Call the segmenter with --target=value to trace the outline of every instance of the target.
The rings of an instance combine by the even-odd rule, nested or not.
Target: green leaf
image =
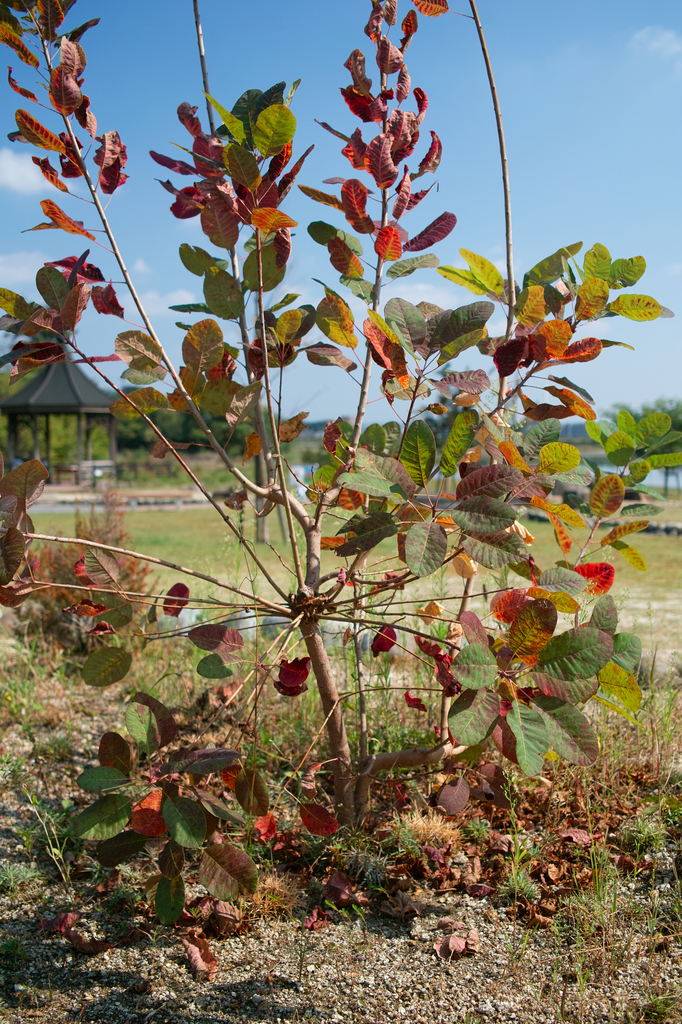
[[[121,647],[108,647],[93,651],[86,660],[82,669],[83,680],[87,685],[99,687],[106,687],[118,682],[126,676],[132,664],[132,654]]]
[[[272,245],[267,245],[262,248],[261,257],[263,284],[264,293],[270,291],[280,284],[286,274],[286,266],[277,267],[277,255]],[[243,279],[246,286],[250,291],[258,292],[258,274],[257,251],[252,251],[248,256],[243,265]]]
[[[223,162],[231,178],[236,182],[243,185],[254,193],[261,183],[262,179],[255,156],[239,144],[234,143],[225,147],[223,151]]]
[[[107,610],[96,617],[98,622],[106,622],[118,629],[130,623],[133,617],[133,612],[132,605],[118,592],[107,591],[96,594],[96,602],[107,605]]]
[[[403,466],[397,460],[376,455],[362,448],[357,453],[354,462],[354,472],[341,474],[338,481],[351,489],[374,497],[389,498],[396,502],[413,496],[416,489],[414,483]]]
[[[167,397],[156,389],[151,387],[146,387],[130,393],[126,398],[121,397],[112,403],[109,411],[118,418],[126,420],[135,419],[142,414],[149,415],[159,409],[168,409],[168,402]]]
[[[663,307],[651,296],[629,294],[620,295],[607,306],[608,310],[633,320],[643,322],[655,320],[661,315]]]
[[[633,438],[637,437],[637,425],[635,420],[631,413],[624,409],[618,411],[617,422],[619,430]]]
[[[658,441],[671,429],[672,423],[671,417],[668,414],[659,412],[650,414],[642,418],[635,426],[634,431],[634,435],[640,445],[648,446]]]
[[[155,908],[157,917],[161,924],[169,925],[178,920],[182,914],[185,903],[185,886],[183,876],[179,874],[173,878],[161,877],[158,882],[155,898]]]
[[[549,475],[566,472],[576,468],[580,464],[581,456],[577,448],[567,443],[552,442],[545,445],[540,449],[538,467],[539,472]]]
[[[35,304],[30,303],[17,293],[5,288],[0,288],[0,308],[10,315],[19,319],[24,320],[28,318],[36,307]]]
[[[608,249],[600,243],[595,243],[593,247],[585,253],[583,270],[586,277],[596,277],[608,282],[610,278],[611,270],[611,255]]]
[[[163,704],[144,692],[138,692],[133,695],[126,710],[125,721],[127,730],[136,743],[149,753],[172,742],[177,732],[177,726],[170,711]]]
[[[665,454],[652,454],[647,456],[647,460],[653,468],[662,468],[666,467],[670,468],[682,465],[682,452],[676,452]]]
[[[223,270],[228,270],[231,265],[229,261],[214,257],[198,246],[191,246],[186,243],[182,243],[179,248],[179,254],[182,262],[186,269],[197,276],[202,277],[206,271],[211,267],[216,267]]]
[[[131,802],[127,797],[121,794],[110,794],[100,798],[76,817],[73,824],[74,833],[81,838],[90,839],[106,840],[118,834],[129,821],[132,809]]]
[[[591,724],[581,712],[571,704],[552,696],[538,695],[533,698],[534,708],[540,712],[549,744],[554,751],[570,763],[582,766],[592,765],[598,756],[599,748],[598,738]]]
[[[469,408],[456,415],[444,447],[440,465],[440,471],[445,478],[455,476],[458,470],[458,464],[461,458],[472,445],[479,421],[478,411]]]
[[[374,289],[367,281],[359,279],[353,279],[342,275],[339,279],[340,283],[349,289],[355,296],[359,298],[369,306],[374,300]]]
[[[386,322],[395,333],[401,346],[413,355],[416,347],[424,343],[427,335],[427,323],[423,313],[415,306],[402,298],[395,298],[386,303],[384,314]]]
[[[619,517],[648,517],[661,514],[662,508],[659,506],[643,503],[638,503],[621,508],[619,512]]]
[[[426,489],[435,462],[436,446],[435,438],[429,426],[423,420],[417,420],[410,425],[406,433],[401,454],[400,461],[418,488]]]
[[[489,260],[466,249],[462,248],[459,251],[461,256],[465,259],[476,278],[485,288],[486,292],[496,295],[502,294],[504,290],[504,280],[500,272]]]
[[[443,266],[438,268],[438,272],[441,276],[454,283],[468,290],[477,295],[482,295],[487,293],[487,288],[476,276],[473,272],[450,266]]]
[[[222,800],[209,791],[194,789],[199,801],[204,808],[210,812],[213,816],[239,826],[244,827],[244,818],[240,815],[232,812]]]
[[[225,665],[219,655],[214,653],[207,656],[200,660],[196,668],[197,673],[204,678],[215,679],[222,679],[233,675],[233,671]]]
[[[634,634],[627,632],[622,632],[614,635],[613,640],[613,651],[611,660],[627,671],[635,672],[641,660],[642,650],[641,639]]]
[[[387,278],[394,280],[400,277],[407,276],[419,269],[426,268],[433,268],[439,266],[439,259],[435,254],[429,253],[421,256],[411,257],[397,262],[391,265],[387,271]]]
[[[87,792],[106,792],[117,788],[129,781],[125,774],[115,767],[103,766],[86,768],[76,780],[80,788]]]
[[[98,848],[96,856],[101,866],[112,868],[141,852],[148,841],[148,837],[138,834],[131,830],[126,830],[115,835],[103,842]]]
[[[407,535],[405,545],[405,560],[411,572],[420,577],[429,575],[437,570],[443,563],[447,550],[447,537],[442,527],[434,521],[415,523]]]
[[[627,259],[621,258],[614,261],[610,269],[609,284],[612,289],[618,289],[635,285],[643,275],[646,269],[646,261],[642,255]]]
[[[258,872],[257,867],[245,851],[229,844],[217,844],[206,847],[199,866],[199,881],[211,895],[221,900],[232,900],[244,891],[252,893],[256,891],[258,880]]]
[[[544,766],[544,756],[550,748],[550,744],[546,727],[546,719],[534,708],[530,708],[518,701],[514,701],[505,721],[515,737],[515,752],[519,766],[526,775],[532,776],[541,774]]]
[[[240,286],[234,277],[225,271],[213,266],[207,268],[204,281],[204,295],[211,312],[224,319],[238,319],[244,309],[244,301]]]
[[[494,691],[487,689],[464,689],[452,705],[449,712],[449,727],[457,744],[471,746],[481,742],[488,737],[499,718],[500,710],[500,698]]]
[[[328,294],[319,304],[316,310],[316,323],[319,328],[331,341],[354,349],[357,345],[357,339],[354,333],[354,318],[351,310],[347,303],[336,295]]]
[[[399,528],[393,516],[387,512],[376,512],[364,518],[353,516],[354,525],[352,528],[357,535],[349,539],[342,545],[335,549],[336,553],[344,557],[356,554],[361,551],[366,551],[376,546],[380,541],[396,534]],[[347,523],[343,532],[347,532],[348,526]]]
[[[281,104],[275,104],[270,106],[259,115],[253,133],[253,140],[256,147],[264,158],[271,157],[281,152],[285,145],[293,139],[296,129],[296,118],[288,107]]]
[[[160,872],[167,878],[171,879],[176,877],[181,873],[184,866],[185,856],[183,848],[172,839],[169,839],[161,851],[158,862]]]
[[[359,256],[363,256],[363,248],[359,239],[355,236],[350,234],[323,221],[316,221],[309,224],[307,229],[308,233],[317,243],[326,247],[329,240],[333,238],[339,238],[348,246],[355,255]]]
[[[67,281],[63,274],[55,267],[43,266],[38,271],[36,277],[36,286],[48,308],[59,311],[70,293],[70,289]]]
[[[162,349],[152,337],[140,330],[131,330],[119,334],[115,340],[115,352],[125,363],[130,364],[139,357],[145,358],[153,364],[160,364],[163,359]]]
[[[523,454],[526,459],[532,459],[544,447],[559,440],[561,432],[561,424],[559,420],[551,418],[534,424],[526,432],[523,437]],[[586,429],[590,425],[589,420],[586,424]]]
[[[226,127],[235,140],[240,144],[245,141],[246,134],[242,122],[207,93],[203,93],[218,114]]]
[[[509,504],[494,498],[483,496],[467,498],[462,501],[458,508],[451,510],[449,514],[455,523],[466,533],[491,534],[506,531],[516,520],[516,512]]]
[[[609,545],[619,552],[632,566],[640,571],[646,571],[647,565],[639,550],[620,540],[612,540]]]
[[[589,627],[599,629],[611,635],[615,634],[618,623],[618,614],[617,607],[613,598],[609,595],[601,595],[594,605],[589,623]]]
[[[488,568],[497,569],[509,564],[522,562],[528,558],[528,551],[519,536],[505,532],[491,534],[470,534],[462,537],[461,546],[475,561]]]
[[[170,835],[181,846],[187,848],[201,848],[206,837],[206,821],[205,816],[201,808],[195,801],[185,797],[176,796],[167,798],[163,805],[162,813]]]
[[[636,712],[640,708],[642,694],[636,678],[633,673],[628,671],[616,663],[611,661],[601,670],[598,677],[599,683],[604,691],[616,697],[628,711]]]
[[[267,786],[264,779],[260,773],[250,768],[244,768],[235,779],[235,795],[243,810],[248,814],[256,815],[260,817],[268,813],[269,806],[269,796]]]
[[[576,255],[582,247],[582,242],[563,247],[553,254],[539,262],[525,275],[523,283],[524,288],[535,285],[553,284],[564,272],[564,263],[572,256]]]
[[[636,445],[635,439],[621,430],[616,430],[607,438],[604,447],[607,457],[612,464],[618,466],[624,466],[628,464],[633,457]]]
[[[555,567],[541,573],[537,582],[537,586],[549,592],[556,593],[566,593],[572,596],[576,596],[584,591],[588,582],[585,578],[575,571],[559,567]]]
[[[19,568],[24,556],[26,542],[22,533],[13,526],[8,526],[4,534],[0,548],[0,586],[4,586],[10,582]]]
[[[552,638],[539,655],[537,669],[559,679],[572,680],[589,677],[596,674],[611,657],[613,653],[613,640],[609,635],[597,629],[586,627],[572,629]]]
[[[363,432],[360,438],[360,446],[368,448],[372,452],[380,455],[384,454],[387,444],[387,437],[385,429],[380,424],[370,424]]]
[[[458,655],[451,670],[456,679],[465,687],[473,689],[479,689],[492,686],[495,682],[498,674],[498,668],[496,660],[488,647],[480,643],[469,643]]]

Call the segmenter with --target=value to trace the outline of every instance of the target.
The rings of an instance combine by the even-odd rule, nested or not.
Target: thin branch
[[[507,319],[506,340],[510,339],[512,334],[516,296],[514,276],[512,232],[511,202],[506,145],[499,101],[488,49],[477,9],[475,0],[469,0],[485,63],[496,120],[502,175],[504,196],[506,250],[508,315]],[[507,381],[506,376],[500,376],[499,399],[501,402],[506,392]]]
[[[193,0],[194,15],[196,32],[202,75],[204,93],[210,94],[210,90],[202,30],[198,0]],[[207,112],[211,135],[215,135],[215,127],[213,109],[208,99],[206,99]]]

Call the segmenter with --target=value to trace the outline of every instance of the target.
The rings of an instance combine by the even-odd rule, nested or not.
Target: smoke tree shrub
[[[126,679],[135,647],[180,634],[204,653],[197,671],[212,680],[237,671],[241,688],[272,686],[293,701],[312,684],[318,691],[333,765],[335,816],[316,800],[308,778],[300,808],[303,825],[321,836],[362,819],[382,771],[442,763],[451,777],[436,799],[452,815],[468,800],[467,772],[482,797],[504,805],[506,782],[499,765],[480,763],[481,746],[494,747],[529,775],[539,774],[548,755],[586,766],[597,757],[597,739],[585,709],[594,700],[630,717],[638,708],[639,638],[621,630],[610,591],[617,569],[603,558],[607,548],[642,570],[645,562],[630,540],[660,509],[651,502],[624,503],[628,486],[658,499],[644,482],[652,469],[680,464],[679,437],[661,412],[640,419],[621,411],[617,424],[597,422],[593,397],[563,374],[620,344],[590,335],[592,322],[621,316],[644,323],[670,313],[653,298],[632,291],[646,270],[643,257],[613,259],[604,245],[566,244],[514,281],[504,143],[494,82],[476,7],[470,4],[488,67],[501,141],[507,222],[507,279],[486,258],[460,248],[469,270],[443,265],[432,249],[451,237],[457,216],[434,206],[430,183],[441,162],[441,142],[427,120],[428,94],[411,82],[406,56],[422,21],[448,13],[447,0],[415,0],[398,14],[397,0],[370,3],[364,45],[346,59],[342,107],[323,128],[343,143],[326,182],[310,182],[292,108],[297,84],[247,90],[234,102],[208,94],[209,129],[189,102],[179,106],[184,156],[150,155],[174,177],[161,184],[173,197],[172,216],[200,219],[206,247],[181,245],[180,260],[203,284],[204,302],[172,308],[201,318],[183,325],[182,365],[175,368],[136,291],[102,203],[128,181],[128,153],[116,130],[99,128],[85,85],[84,35],[98,19],[68,30],[62,25],[76,0],[15,1],[1,5],[0,37],[19,61],[41,75],[55,113],[50,120],[10,70],[9,85],[25,100],[11,137],[37,149],[34,161],[59,197],[40,202],[46,220],[31,230],[54,229],[95,242],[94,224],[105,231],[111,253],[105,274],[80,251],[39,268],[36,283],[43,305],[1,288],[2,328],[18,339],[1,361],[12,364],[12,384],[32,369],[69,357],[85,363],[119,393],[110,409],[118,418],[142,418],[157,435],[153,454],[173,456],[239,542],[260,584],[251,591],[233,580],[102,543],[90,543],[73,571],[83,599],[68,612],[90,618],[97,643],[82,667],[85,683],[102,688]],[[162,838],[149,888],[161,922],[177,920],[184,906],[183,864],[188,852],[200,855],[199,878],[214,898],[229,899],[256,886],[256,866],[229,834],[245,830],[245,819],[225,797],[230,790],[260,838],[273,837],[277,823],[263,779],[239,750],[202,748],[201,733],[189,747],[174,747],[178,728],[170,711],[147,692],[134,693],[125,712],[129,738],[107,732],[100,745],[99,767],[85,769],[78,782],[96,801],[75,819],[79,835],[100,841],[100,863],[113,866]],[[369,754],[362,636],[369,633],[371,658],[397,648],[433,667],[432,689],[405,692],[406,705],[423,711],[436,693],[441,733],[436,745]],[[321,375],[349,373],[359,386],[354,422],[328,422],[323,441],[326,457],[301,497],[291,486],[286,447],[305,430],[306,411],[282,420],[282,395],[296,390],[296,360],[311,362]],[[30,552],[33,540],[74,546],[79,540],[36,534],[29,513],[49,473],[34,459],[8,471],[0,483],[3,522],[0,602],[11,607],[54,581],[43,580]],[[326,283],[312,282],[316,305],[283,292],[295,226],[285,202],[294,187],[311,199],[308,231],[330,262]],[[158,409],[193,418],[236,487],[225,505],[211,495],[172,438],[152,418]],[[247,503],[263,518],[280,506],[286,528],[291,587],[281,587],[239,524]],[[180,581],[165,595],[131,593],[120,585],[118,559],[130,554],[208,584],[220,598],[197,601]],[[387,283],[434,271],[472,292],[472,302],[452,310],[382,294]],[[81,346],[75,330],[89,302],[99,314],[122,318],[130,300],[141,325],[117,334],[112,355],[92,358]],[[423,628],[409,628],[418,582],[449,563],[464,583],[451,609],[435,601],[420,610]],[[559,548],[555,564],[537,565],[518,515],[529,505],[547,514]],[[357,657],[357,692],[341,695],[321,627],[341,632]],[[560,439],[562,418],[583,418],[591,438],[604,448],[607,472]],[[252,425],[241,465],[230,458],[210,427],[216,421]],[[497,573],[498,587],[483,621],[469,607],[480,565]],[[371,374],[379,374],[388,409],[385,425],[365,424]],[[258,634],[235,628],[244,612],[285,623],[268,648]],[[84,178],[90,197],[84,224],[63,209],[74,178]],[[191,600],[205,618],[190,630],[159,628],[159,613],[175,619]],[[350,749],[343,707],[360,697],[360,746]],[[458,370],[456,359],[474,346],[491,359],[490,372]],[[453,422],[441,451],[426,417],[449,413]],[[508,322],[503,337],[490,337],[486,326],[498,307]],[[585,499],[554,500],[556,484],[584,489]],[[106,377],[109,360],[125,362],[124,386]],[[107,283],[117,262],[131,300]],[[333,551],[343,568],[322,572],[323,550]],[[355,320],[347,292],[367,306],[363,319]],[[245,465],[253,458],[262,469],[253,480]],[[599,540],[597,530],[607,520],[613,528]]]

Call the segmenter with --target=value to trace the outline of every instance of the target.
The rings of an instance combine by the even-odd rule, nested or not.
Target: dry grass
[[[245,912],[250,919],[270,920],[280,918],[291,919],[306,905],[306,897],[302,880],[292,874],[279,874],[275,872],[260,872],[259,877],[257,891],[246,898]]]
[[[450,842],[453,852],[461,846],[461,834],[459,829],[451,822],[432,810],[428,810],[424,813],[416,812],[409,813],[395,820],[394,825],[394,832],[406,832],[415,843],[419,846],[429,845],[441,848]]]

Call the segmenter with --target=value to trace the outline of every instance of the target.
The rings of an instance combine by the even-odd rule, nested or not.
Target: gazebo
[[[72,361],[64,361],[51,364],[43,368],[21,389],[8,395],[0,403],[0,411],[8,416],[8,466],[12,467],[18,459],[17,444],[19,417],[30,419],[33,435],[33,458],[40,459],[41,445],[39,417],[44,417],[44,437],[45,461],[54,479],[50,462],[50,415],[77,415],[77,454],[76,465],[70,468],[75,471],[77,484],[91,482],[94,466],[92,459],[92,431],[95,424],[102,423],[108,427],[109,447],[109,461],[97,464],[115,473],[116,451],[116,421],[109,411],[109,407],[115,396],[101,389]]]

